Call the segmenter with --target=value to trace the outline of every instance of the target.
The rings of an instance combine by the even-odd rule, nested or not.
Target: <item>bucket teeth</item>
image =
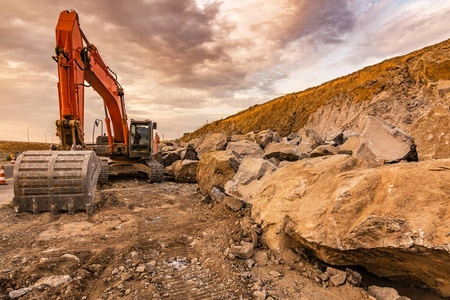
[[[34,200],[33,202],[33,214],[35,215],[39,214],[38,206],[37,203],[36,204]]]
[[[93,200],[98,177],[100,170],[100,160],[93,151],[26,151],[19,156],[16,162],[14,170],[14,197],[13,202],[16,212],[20,212],[27,211],[36,214],[46,211],[50,211],[55,214],[61,211],[68,211],[69,214],[73,214],[77,211],[82,210],[92,214],[93,210]]]
[[[68,203],[68,214],[72,214],[71,215],[75,213],[74,204],[75,203],[72,202]]]

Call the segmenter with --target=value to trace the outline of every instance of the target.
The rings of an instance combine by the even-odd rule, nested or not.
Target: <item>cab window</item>
[[[131,151],[134,151],[145,152],[149,151],[149,142],[148,138],[149,126],[145,124],[132,124],[130,132],[131,134]]]

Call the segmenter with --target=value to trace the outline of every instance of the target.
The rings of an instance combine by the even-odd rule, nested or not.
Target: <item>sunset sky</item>
[[[158,122],[158,133],[166,139],[172,139],[196,129],[206,123],[223,118],[256,104],[260,104],[282,95],[303,90],[394,56],[402,55],[449,38],[450,18],[450,1],[446,0],[347,0],[221,0],[100,0],[55,1],[51,0],[0,0],[0,140],[27,141],[27,130],[31,141],[57,142],[55,120],[59,118],[57,88],[57,66],[53,60],[55,41],[55,27],[61,10],[74,9],[78,13],[82,29],[90,42],[97,47],[105,62],[117,75],[124,89],[128,118],[153,120]],[[87,142],[92,140],[93,120],[104,117],[102,100],[93,90],[86,90],[85,132]]]

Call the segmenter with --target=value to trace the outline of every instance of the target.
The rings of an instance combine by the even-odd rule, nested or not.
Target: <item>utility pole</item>
[[[45,134],[45,143],[47,143],[47,133],[51,132],[50,131],[46,131]]]
[[[29,137],[29,128],[34,126],[31,125],[27,127],[27,132],[28,144],[30,142]]]

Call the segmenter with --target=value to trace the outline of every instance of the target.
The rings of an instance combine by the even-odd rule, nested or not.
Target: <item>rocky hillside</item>
[[[450,39],[438,44],[416,51],[404,56],[395,57],[353,73],[300,92],[289,94],[260,105],[254,106],[228,118],[205,125],[185,138],[189,140],[210,133],[223,133],[230,135],[262,130],[271,128],[283,137],[304,127],[312,129],[325,138],[329,138],[342,129],[348,129],[359,131],[362,121],[360,116],[367,115],[378,116],[407,131],[415,120],[442,100],[450,91]]]
[[[450,40],[421,50],[405,56],[394,58],[303,92],[288,95],[201,128],[191,135],[189,142],[162,143],[162,160],[165,176],[179,182],[198,182],[201,193],[214,202],[235,211],[250,209],[256,231],[249,239],[230,245],[230,257],[250,258],[263,245],[281,256],[284,260],[297,262],[300,257],[313,258],[336,269],[322,268],[306,276],[324,288],[351,285],[360,289],[360,279],[368,276],[356,275],[352,267],[359,266],[373,274],[411,286],[428,289],[443,298],[450,299],[450,126]],[[378,286],[369,286],[361,291],[376,299],[426,299],[421,297],[399,297],[396,290],[390,297],[382,296]]]

